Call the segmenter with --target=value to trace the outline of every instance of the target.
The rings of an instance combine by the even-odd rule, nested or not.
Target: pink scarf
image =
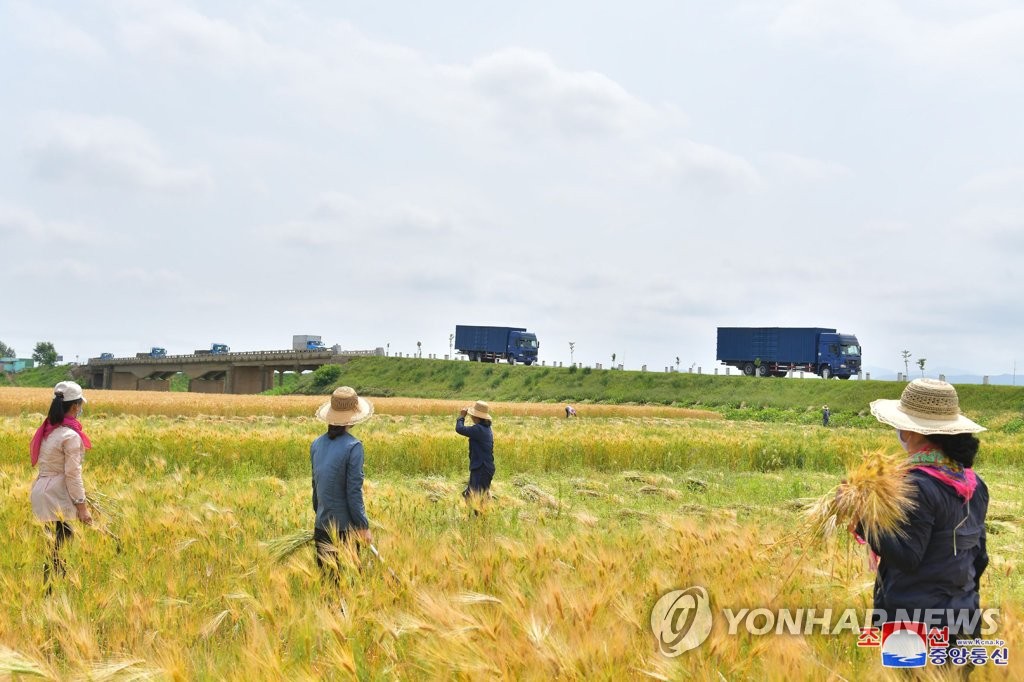
[[[51,425],[49,420],[45,419],[42,425],[38,428],[33,437],[30,445],[31,463],[33,467],[37,465],[42,443],[51,432],[60,426],[65,426],[73,430],[81,437],[84,448],[91,449],[91,442],[87,436],[83,431],[80,423],[77,419],[70,417],[65,417],[60,425]]]
[[[915,465],[915,469],[932,477],[950,487],[966,502],[970,501],[977,486],[977,478],[973,470],[947,457],[939,450],[926,447],[910,455],[910,461]]]

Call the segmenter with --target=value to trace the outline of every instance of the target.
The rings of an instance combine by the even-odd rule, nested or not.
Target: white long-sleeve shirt
[[[86,495],[82,474],[82,466],[85,450],[80,436],[73,430],[64,426],[59,426],[42,441],[38,462],[38,477],[33,486],[31,496],[33,512],[40,521],[72,520],[77,517],[75,504],[85,502]]]

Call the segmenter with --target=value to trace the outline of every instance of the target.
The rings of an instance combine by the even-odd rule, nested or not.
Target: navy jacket
[[[465,426],[465,417],[459,417],[456,422],[456,432],[469,438],[469,458],[470,470],[483,469],[488,470],[493,474],[495,470],[493,454],[493,433],[488,422],[477,423],[471,426]]]
[[[935,609],[979,609],[979,581],[989,562],[986,546],[985,520],[989,499],[987,487],[980,477],[970,502],[966,502],[951,487],[920,471],[912,471],[909,476],[915,488],[917,506],[909,513],[903,537],[887,534],[872,539],[871,547],[880,558],[874,593],[874,609],[886,611],[887,620],[896,620],[898,608],[905,610],[914,620],[914,610]],[[950,631],[955,634],[953,624],[943,620],[940,625],[950,625]]]
[[[324,433],[311,444],[310,452],[312,471],[312,505],[316,514],[315,527],[328,531],[333,527],[342,532],[352,529],[365,529],[370,526],[364,508],[362,489],[364,476],[363,471],[364,454],[362,443],[348,432],[332,440]]]

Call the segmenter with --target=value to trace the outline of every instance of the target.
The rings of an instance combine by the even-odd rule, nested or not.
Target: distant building
[[[3,372],[10,373],[15,373],[34,367],[34,361],[31,359],[7,358],[0,358],[0,368]]]

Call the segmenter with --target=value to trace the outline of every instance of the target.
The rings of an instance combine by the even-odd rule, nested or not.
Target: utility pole
[[[574,363],[574,354],[575,342],[571,341],[570,341],[568,345],[569,345],[570,353],[570,362],[572,366]]]
[[[454,359],[453,351],[453,347],[454,333],[450,333],[449,338],[449,344],[450,350],[449,357],[450,359]]]

